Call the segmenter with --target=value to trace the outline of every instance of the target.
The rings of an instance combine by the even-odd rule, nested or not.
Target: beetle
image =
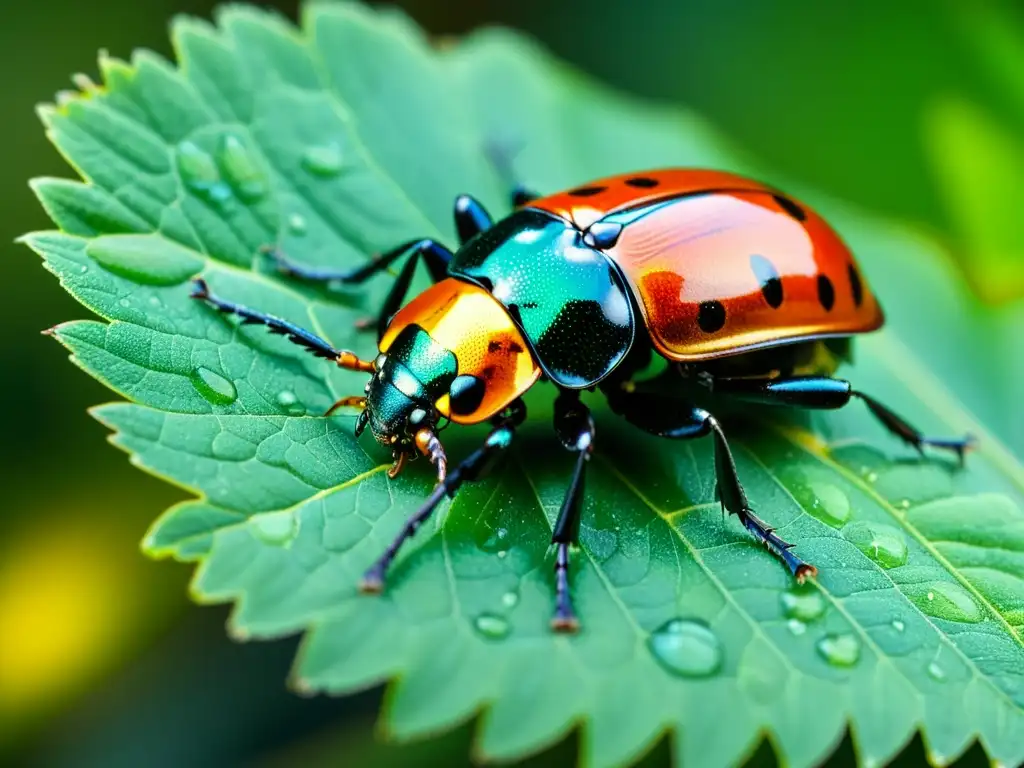
[[[220,298],[198,277],[192,296],[247,323],[258,323],[344,368],[371,374],[362,396],[344,398],[331,407],[359,407],[356,436],[366,429],[393,452],[393,477],[416,452],[427,456],[437,474],[435,489],[362,578],[362,591],[379,593],[396,552],[444,499],[488,472],[512,443],[515,429],[527,416],[521,397],[539,380],[557,387],[553,422],[560,441],[578,457],[553,532],[556,597],[552,629],[572,632],[579,628],[569,589],[570,545],[576,544],[586,467],[594,449],[595,424],[580,392],[599,388],[614,412],[644,431],[672,439],[713,438],[719,502],[801,582],[817,571],[751,509],[720,421],[697,403],[702,397],[813,409],[838,409],[857,397],[887,430],[923,453],[925,445],[954,452],[961,462],[972,438],[929,438],[875,399],[832,375],[848,353],[852,336],[880,329],[885,317],[851,253],[836,231],[808,206],[763,183],[731,173],[699,169],[668,169],[611,176],[542,198],[516,187],[511,214],[495,223],[477,200],[464,194],[455,201],[454,220],[461,247],[454,253],[430,238],[406,242],[355,269],[341,271],[303,266],[273,248],[268,250],[283,273],[299,280],[359,284],[406,257],[377,317],[379,355],[367,362],[288,322]],[[483,445],[451,469],[438,435],[441,420],[463,425],[490,422],[493,426]],[[636,377],[655,354],[667,362],[656,394]],[[433,285],[403,306],[418,261],[424,261]]]

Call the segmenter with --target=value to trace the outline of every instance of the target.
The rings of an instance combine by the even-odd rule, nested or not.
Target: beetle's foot
[[[565,542],[556,542],[557,549],[555,566],[556,584],[556,611],[551,620],[551,627],[553,631],[564,633],[576,633],[579,628],[579,622],[572,607],[568,577],[569,553],[569,544]]]
[[[559,633],[572,634],[579,632],[579,622],[570,605],[560,605],[555,614],[552,618],[550,624],[552,630]]]
[[[967,453],[977,447],[977,440],[975,436],[968,434],[961,438],[921,438],[919,450],[924,446],[928,446],[933,448],[950,451],[956,455],[960,467],[965,466],[965,457]]]
[[[775,529],[768,525],[748,508],[744,507],[736,513],[744,526],[752,535],[787,566],[798,582],[803,583],[806,579],[816,576],[817,570],[814,566],[807,563],[792,553],[792,549],[795,545],[786,541],[776,534]]]
[[[379,562],[365,572],[359,584],[359,591],[365,594],[378,594],[383,591],[385,579],[385,567]]]

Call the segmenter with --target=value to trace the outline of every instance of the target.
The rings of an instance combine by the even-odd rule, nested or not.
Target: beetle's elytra
[[[249,323],[261,323],[343,368],[371,373],[364,395],[336,403],[361,408],[356,435],[368,427],[377,440],[393,449],[392,477],[416,451],[428,457],[438,473],[435,490],[363,578],[363,591],[380,591],[393,556],[446,495],[453,496],[464,482],[479,478],[507,450],[526,412],[520,397],[541,378],[557,386],[554,427],[563,445],[579,456],[554,530],[556,589],[553,629],[573,632],[578,626],[568,587],[569,545],[575,543],[586,466],[594,447],[595,427],[580,390],[600,388],[613,411],[647,432],[680,440],[710,435],[714,441],[720,503],[801,580],[817,572],[749,508],[722,427],[711,413],[692,404],[697,394],[769,405],[835,410],[857,396],[889,431],[921,451],[925,444],[952,451],[962,460],[970,439],[929,439],[879,402],[832,377],[853,336],[882,326],[883,312],[840,236],[809,207],[761,183],[729,173],[673,168],[603,178],[545,198],[515,191],[513,213],[498,223],[469,195],[456,199],[454,215],[461,246],[455,253],[429,238],[403,244],[353,271],[308,269],[273,251],[281,271],[297,279],[360,283],[408,255],[378,316],[379,355],[369,363],[290,323],[216,297],[200,278],[192,295]],[[462,425],[489,421],[494,427],[482,446],[450,470],[436,430],[442,418]],[[655,396],[632,380],[654,353],[669,361]],[[423,258],[435,283],[402,307],[417,262]]]

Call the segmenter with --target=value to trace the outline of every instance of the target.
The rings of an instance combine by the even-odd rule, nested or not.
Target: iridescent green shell
[[[603,253],[584,244],[581,232],[566,220],[544,212],[524,208],[469,241],[451,260],[448,274],[482,286],[504,305],[524,334],[545,374],[560,386],[577,389],[592,386],[610,373],[627,354],[634,337],[634,319],[629,290],[619,271]]]

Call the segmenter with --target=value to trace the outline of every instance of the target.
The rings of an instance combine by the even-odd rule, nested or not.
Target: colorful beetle
[[[514,213],[497,223],[468,195],[456,199],[454,216],[461,247],[455,254],[429,238],[406,243],[351,271],[311,270],[271,250],[282,272],[303,280],[360,283],[408,254],[378,317],[379,355],[368,363],[287,322],[215,297],[200,278],[192,295],[249,323],[261,323],[341,367],[372,374],[363,395],[334,404],[361,407],[355,434],[368,426],[376,439],[394,450],[393,477],[416,450],[430,458],[438,477],[433,492],[362,579],[363,591],[379,592],[395,554],[443,499],[486,472],[512,442],[514,429],[527,415],[520,397],[542,378],[558,387],[554,419],[558,438],[579,457],[554,529],[556,588],[555,630],[577,630],[568,582],[569,547],[576,539],[587,463],[593,450],[595,425],[579,393],[599,387],[615,412],[645,431],[673,439],[712,436],[720,502],[801,581],[817,572],[750,509],[719,420],[693,403],[709,396],[764,404],[835,410],[858,396],[888,430],[921,451],[925,445],[952,450],[962,460],[970,439],[928,439],[885,406],[831,375],[847,351],[851,335],[879,329],[884,315],[837,232],[810,209],[766,185],[736,175],[708,170],[673,169],[613,176],[540,199],[520,189],[513,194]],[[441,418],[464,425],[490,421],[494,426],[483,445],[450,471],[437,433]],[[657,352],[668,361],[656,395],[633,380]],[[419,259],[423,257],[435,284],[400,309]],[[677,395],[665,397],[666,382]]]

